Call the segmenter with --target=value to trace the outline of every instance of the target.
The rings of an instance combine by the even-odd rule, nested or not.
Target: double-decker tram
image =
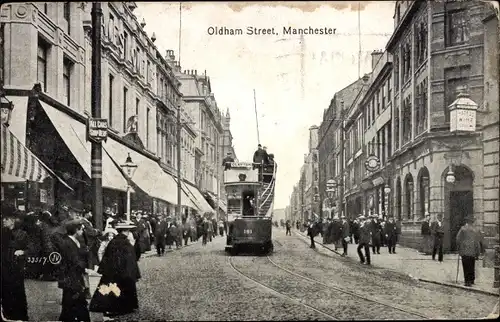
[[[242,251],[248,252],[269,253],[273,251],[272,234],[272,220],[274,200],[274,194],[276,178],[276,164],[272,165],[268,165],[249,163],[233,163],[224,172],[224,182],[227,200],[228,220],[228,231],[225,251],[233,255],[235,255]]]

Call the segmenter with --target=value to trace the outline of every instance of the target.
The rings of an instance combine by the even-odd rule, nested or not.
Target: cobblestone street
[[[296,236],[286,236],[281,229],[274,229],[275,250],[271,257],[244,255],[229,257],[223,252],[225,239],[218,237],[204,247],[200,242],[178,250],[169,252],[163,257],[147,254],[140,262],[143,277],[138,284],[140,308],[137,312],[119,317],[119,321],[134,320],[289,320],[375,319],[480,318],[489,315],[497,300],[495,297],[450,287],[418,282],[407,276],[379,267],[365,267],[351,260],[327,255],[310,249],[304,239]],[[43,294],[32,281],[27,281],[27,293],[29,298],[31,318],[35,320],[52,320],[57,318],[60,308],[60,292],[51,283],[52,292],[45,292],[45,296],[35,299]],[[93,314],[93,320],[101,320],[102,316]],[[96,284],[99,279],[93,277],[90,284]]]

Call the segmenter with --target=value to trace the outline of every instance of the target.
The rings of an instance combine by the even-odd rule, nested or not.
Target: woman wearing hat
[[[102,312],[109,316],[113,316],[131,313],[138,308],[138,303],[136,283],[141,277],[137,261],[137,255],[134,245],[135,243],[132,231],[136,226],[130,223],[119,223],[114,227],[118,233],[113,239],[109,241],[99,266],[98,271],[102,276],[97,289],[90,303],[90,311],[97,312]]]
[[[106,228],[103,232],[103,237],[105,238],[101,243],[99,247],[98,254],[98,259],[99,263],[101,262],[105,251],[109,243],[118,233],[114,228]]]

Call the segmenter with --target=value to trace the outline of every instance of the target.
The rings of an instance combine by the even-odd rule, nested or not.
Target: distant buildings
[[[466,218],[472,216],[475,220],[475,225],[483,231],[487,253],[485,265],[492,265],[493,246],[498,244],[499,187],[498,183],[499,109],[498,67],[499,39],[498,16],[489,4],[479,1],[458,2],[396,1],[394,17],[395,30],[384,51],[373,51],[371,74],[336,93],[324,115],[319,134],[320,193],[322,200],[329,199],[325,197],[326,180],[333,179],[344,184],[336,189],[336,205],[342,209],[334,209],[334,213],[342,213],[352,218],[360,214],[374,214],[394,217],[401,222],[402,234],[399,242],[404,246],[416,248],[421,243],[420,228],[426,213],[435,219],[438,214],[444,215],[445,236],[444,245],[445,251],[456,251],[455,236]],[[455,102],[461,93],[466,94],[478,106],[474,131],[450,132],[450,105]],[[344,159],[340,158],[343,149]]]

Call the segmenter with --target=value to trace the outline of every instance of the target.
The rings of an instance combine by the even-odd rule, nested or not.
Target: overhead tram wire
[[[253,90],[254,94],[254,106],[255,112],[256,124],[257,134],[258,144],[260,144],[260,142],[259,128],[258,119],[257,109],[256,100],[256,93],[255,89]]]

